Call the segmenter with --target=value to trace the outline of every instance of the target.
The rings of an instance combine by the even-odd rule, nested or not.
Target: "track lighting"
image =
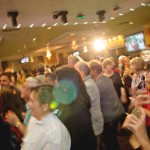
[[[67,23],[67,17],[68,11],[55,11],[53,14],[53,19],[58,19],[56,18],[60,17],[60,19],[63,23]]]
[[[105,10],[101,10],[96,13],[98,16],[99,21],[102,22],[103,22],[105,18],[104,14],[107,12]]]
[[[19,13],[16,11],[9,11],[7,14],[8,17],[11,17],[12,25],[14,27],[18,26],[17,25],[17,20],[16,19]]]

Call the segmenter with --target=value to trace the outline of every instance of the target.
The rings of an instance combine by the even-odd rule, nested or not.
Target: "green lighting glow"
[[[55,101],[53,101],[50,105],[51,110],[52,109],[56,109],[58,105],[59,104]]]

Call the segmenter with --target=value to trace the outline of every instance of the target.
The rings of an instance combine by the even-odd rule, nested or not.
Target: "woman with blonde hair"
[[[134,73],[132,77],[131,90],[133,96],[135,96],[143,93],[147,93],[147,91],[145,85],[145,79],[144,72],[145,72],[144,70],[145,64],[144,60],[140,57],[137,57],[133,58],[130,62],[130,67],[133,73]]]

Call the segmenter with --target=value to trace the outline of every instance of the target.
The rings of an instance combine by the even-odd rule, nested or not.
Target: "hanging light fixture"
[[[49,60],[50,59],[52,54],[51,53],[49,49],[48,48],[46,52],[46,56]]]
[[[88,52],[87,46],[84,46],[83,50],[85,54],[86,53]]]

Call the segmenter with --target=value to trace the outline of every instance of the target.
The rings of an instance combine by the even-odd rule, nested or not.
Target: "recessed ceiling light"
[[[75,34],[72,34],[74,33],[70,34],[72,36]]]
[[[64,24],[65,26],[69,24],[67,23]]]
[[[119,13],[119,16],[123,16],[123,14],[121,13]]]
[[[78,23],[79,22],[75,22],[74,25],[77,25]]]
[[[36,39],[36,38],[37,37],[33,38],[33,41],[37,40]]]
[[[45,27],[46,23],[45,23],[41,25],[43,26],[41,27]]]
[[[129,24],[135,24],[133,22],[129,22]]]
[[[57,23],[56,23],[52,26],[57,26],[59,24]]]
[[[19,28],[21,27],[21,24],[20,24],[16,27]]]
[[[82,40],[85,40],[87,38],[82,38]]]
[[[98,22],[93,22],[93,24],[96,24]]]
[[[18,50],[17,52],[19,53],[21,51]]]
[[[3,27],[3,29],[6,29],[7,24],[6,23]]]
[[[111,17],[112,20],[116,18],[112,17]]]
[[[53,27],[49,27],[47,29],[49,30]]]
[[[132,8],[130,8],[130,11],[134,11],[134,9]]]
[[[33,24],[31,24],[30,27],[31,28],[35,25]]]
[[[84,22],[83,24],[88,24],[88,22]]]
[[[102,35],[105,35],[107,33],[103,32],[102,31]]]
[[[102,23],[106,23],[106,21],[101,21],[103,22],[99,22]]]
[[[146,6],[146,4],[142,3],[141,4],[142,6]]]

